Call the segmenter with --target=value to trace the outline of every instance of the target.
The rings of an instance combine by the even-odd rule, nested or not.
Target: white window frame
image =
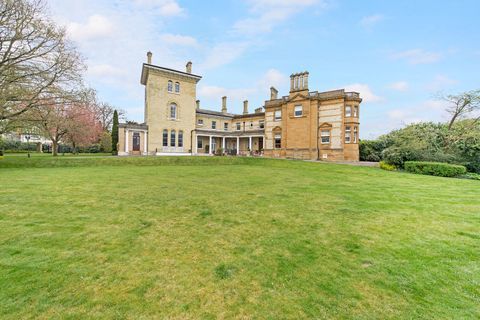
[[[179,130],[178,133],[177,139],[177,143],[178,147],[183,147],[183,130]]]
[[[352,106],[350,105],[346,105],[345,108],[345,117],[351,117],[352,115]],[[349,110],[348,112],[346,111]]]
[[[281,142],[282,138],[281,137],[281,133],[279,134],[274,134],[274,149],[281,149]],[[280,146],[278,148],[277,145],[277,140],[278,138],[280,142]]]
[[[282,111],[280,110],[275,110],[274,113],[274,121],[281,121],[282,119]]]
[[[199,126],[203,126],[204,124],[204,123],[203,119],[199,119],[198,118],[197,123]]]
[[[354,117],[358,117],[358,106],[354,106],[353,109],[353,115]]]
[[[295,106],[294,107],[294,117],[302,117],[303,115],[303,106],[301,105],[297,105]],[[299,114],[296,113],[299,112]]]
[[[212,121],[211,124],[211,129],[216,130],[216,121]]]
[[[224,124],[224,131],[228,131],[228,124],[226,121]]]
[[[175,82],[175,93],[180,93],[180,84],[177,80],[177,82]]]
[[[175,130],[171,130],[170,133],[170,145],[171,147],[175,147],[176,145],[176,140],[177,142],[176,136],[176,132]],[[172,142],[172,137],[173,139],[173,145]]]
[[[178,107],[175,103],[171,103],[170,105],[170,109],[169,116],[170,114],[170,119],[177,119],[178,115]],[[173,112],[173,117],[172,115]]]
[[[238,122],[236,124],[236,130],[239,131],[241,130],[241,124],[242,123]]]
[[[169,80],[168,79],[167,87],[167,91],[169,92],[173,92],[173,81]]]
[[[203,140],[202,138],[197,136],[197,149],[203,149]]]
[[[351,143],[351,126],[346,126],[345,129],[345,143]]]
[[[331,136],[331,130],[329,129],[321,129],[321,143],[324,144],[330,144]],[[323,139],[325,138],[326,140]]]
[[[354,126],[353,133],[353,143],[357,143],[358,137],[358,127],[356,126]]]
[[[260,129],[264,129],[265,127],[265,121],[264,120],[260,120],[259,123],[259,127]]]

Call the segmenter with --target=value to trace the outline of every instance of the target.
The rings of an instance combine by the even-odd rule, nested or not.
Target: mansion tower
[[[347,92],[343,89],[325,92],[309,91],[308,86],[309,72],[304,72],[290,75],[290,93],[286,96],[280,96],[273,86],[270,90],[270,99],[265,101],[265,105],[250,112],[247,99],[243,103],[243,114],[234,114],[228,111],[227,97],[222,97],[221,108],[217,111],[202,108],[196,97],[196,86],[202,77],[192,73],[192,63],[188,61],[185,71],[181,71],[158,66],[152,64],[152,53],[147,53],[147,62],[142,65],[141,82],[145,87],[145,124],[119,124],[119,155],[211,155],[215,154],[246,155],[285,158],[359,161],[359,116],[361,99],[358,92]]]

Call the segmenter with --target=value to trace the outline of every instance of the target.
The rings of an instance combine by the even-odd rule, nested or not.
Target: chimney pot
[[[200,100],[196,100],[196,109],[200,109]]]
[[[248,100],[245,100],[243,103],[243,114],[248,114]]]
[[[148,64],[152,64],[152,52],[148,51],[147,54],[147,62]]]
[[[187,61],[186,68],[186,72],[190,74],[192,73],[192,63],[190,60],[188,63]]]

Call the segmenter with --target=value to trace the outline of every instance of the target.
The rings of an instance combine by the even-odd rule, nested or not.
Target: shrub
[[[480,174],[468,172],[464,175],[461,177],[468,179],[476,180],[480,180]]]
[[[446,177],[453,177],[461,175],[466,173],[466,167],[459,165],[455,165],[444,163],[430,162],[408,161],[404,165],[405,170],[412,173],[430,175]]]
[[[396,170],[396,166],[394,165],[389,164],[383,161],[380,161],[379,163],[379,167],[384,170],[390,171],[394,171]]]
[[[380,139],[378,140],[360,140],[359,145],[359,151],[360,161],[372,161],[377,162],[382,160],[382,151],[388,146],[386,139]]]

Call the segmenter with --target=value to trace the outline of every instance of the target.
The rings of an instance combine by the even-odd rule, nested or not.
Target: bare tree
[[[449,131],[455,122],[455,121],[463,119],[474,114],[478,111],[480,111],[480,90],[475,90],[453,95],[445,95],[440,98],[448,103],[446,110],[451,116],[448,127]],[[474,115],[478,118],[473,119],[476,123],[480,118],[478,115]]]
[[[43,0],[0,0],[0,120],[12,119],[41,104],[47,99],[55,98],[58,93],[67,94],[72,93],[81,83],[81,73],[85,67],[83,61],[77,51],[66,39],[65,30],[56,26],[54,22],[47,16]]]
[[[102,129],[105,132],[110,130],[112,126],[113,122],[113,116],[116,109],[111,105],[109,103],[103,102],[99,102],[101,103],[96,104],[96,114],[99,122],[101,123]],[[126,113],[122,110],[117,109],[118,114],[121,119],[124,115]]]

